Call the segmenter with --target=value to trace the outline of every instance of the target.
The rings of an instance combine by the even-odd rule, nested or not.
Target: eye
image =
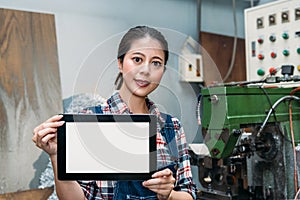
[[[135,63],[139,63],[142,62],[142,58],[138,57],[133,57],[132,59]]]
[[[159,61],[154,61],[153,60],[152,65],[156,67],[160,67],[163,66],[161,62]]]

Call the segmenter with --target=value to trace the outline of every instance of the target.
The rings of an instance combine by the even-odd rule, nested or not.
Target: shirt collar
[[[119,91],[115,91],[111,97],[107,100],[107,102],[110,108],[110,111],[115,114],[132,114],[129,109],[127,105],[122,99],[119,93]],[[163,122],[164,122],[157,107],[153,101],[151,101],[147,96],[146,99],[145,99],[147,107],[149,108],[150,114],[157,115],[158,119]]]
[[[107,101],[109,107],[111,112],[115,114],[130,114],[129,108],[128,107],[126,103],[122,100],[120,95],[118,91],[115,91],[113,94]]]

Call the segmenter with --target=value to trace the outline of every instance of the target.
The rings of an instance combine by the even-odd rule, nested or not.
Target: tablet
[[[151,176],[157,169],[156,149],[157,115],[145,115],[141,114],[127,115],[115,115],[99,114],[95,115],[77,114],[63,114],[62,120],[65,121],[64,125],[58,128],[57,145],[58,179],[63,180],[146,180],[151,178]]]

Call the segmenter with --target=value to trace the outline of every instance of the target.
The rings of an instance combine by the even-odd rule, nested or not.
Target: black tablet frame
[[[122,115],[100,114],[62,114],[63,116],[62,121],[65,121],[64,125],[58,128],[57,141],[57,159],[58,179],[61,180],[145,180],[150,179],[152,175],[157,169],[157,160],[156,145],[157,123],[157,116],[155,115],[142,114]],[[83,122],[97,123],[106,122],[149,122],[149,167],[150,171],[147,173],[88,173],[70,173],[66,171],[66,124],[67,123],[75,123],[74,122],[78,123]]]

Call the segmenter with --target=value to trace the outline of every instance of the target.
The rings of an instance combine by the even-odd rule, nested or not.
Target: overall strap
[[[96,105],[98,106],[93,106],[85,108],[85,110],[91,110],[93,113],[98,114],[103,114],[103,111],[101,105]]]
[[[175,134],[175,129],[174,124],[172,120],[172,116],[168,114],[162,113],[161,114],[162,118],[166,121],[165,122],[162,128],[161,134],[165,137],[166,141],[167,144],[169,149],[171,158],[175,159],[176,161],[179,157],[178,151]]]

